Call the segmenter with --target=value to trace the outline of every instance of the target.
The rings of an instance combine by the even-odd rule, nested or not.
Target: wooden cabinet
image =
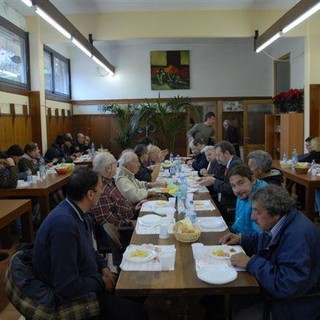
[[[265,116],[265,151],[269,152],[273,159],[281,159],[285,152],[290,159],[294,148],[298,149],[297,150],[298,154],[302,154],[304,149],[304,113],[289,113],[287,114],[274,114]]]

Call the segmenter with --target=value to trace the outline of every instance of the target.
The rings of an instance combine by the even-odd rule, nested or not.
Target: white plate
[[[173,214],[175,213],[175,209],[171,207],[165,207],[161,208],[157,208],[153,210],[155,213],[165,216],[168,214]]]
[[[153,214],[147,214],[140,218],[139,220],[142,225],[149,226],[155,225],[160,223],[162,218],[160,216]]]
[[[202,280],[211,284],[224,284],[232,281],[236,279],[237,277],[237,271],[236,271],[232,268],[226,265],[216,265],[212,266],[203,266],[197,273],[198,278]]]
[[[198,222],[199,226],[204,229],[214,229],[223,227],[225,225],[223,221],[219,218],[213,217],[202,217]]]
[[[239,248],[232,246],[225,245],[222,245],[218,246],[213,246],[207,249],[207,254],[209,257],[218,259],[227,260],[234,254],[242,252]],[[227,254],[224,256],[220,256],[215,254],[218,250],[222,250],[224,254]]]
[[[141,263],[152,260],[152,259],[156,257],[156,252],[153,250],[147,248],[139,247],[132,247],[134,248],[129,248],[123,255],[126,260],[137,263]],[[144,256],[134,256],[133,254],[138,251],[142,252],[146,255]]]

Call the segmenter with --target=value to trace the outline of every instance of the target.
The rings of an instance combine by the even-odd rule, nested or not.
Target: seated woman
[[[263,181],[256,178],[253,173],[247,165],[242,164],[232,168],[228,175],[229,182],[236,197],[237,197],[235,217],[235,221],[231,227],[234,233],[241,233],[260,232],[258,225],[251,219],[252,211],[252,206],[249,200],[249,196],[254,192],[259,189],[267,185],[267,183]]]
[[[151,144],[147,145],[149,157],[148,164],[149,164],[148,168],[152,170],[153,170],[155,164],[160,162],[160,163],[164,161],[165,158],[169,153],[168,149],[165,149],[161,150],[158,146]]]
[[[248,156],[248,165],[254,174],[256,178],[264,181],[269,184],[274,184],[282,186],[283,181],[283,177],[281,171],[275,168],[272,168],[272,159],[269,153],[262,150],[257,150],[249,153]]]
[[[31,143],[26,144],[24,149],[24,153],[21,158],[18,164],[19,170],[21,172],[27,172],[25,173],[30,174],[34,175],[37,174],[38,168],[39,170],[39,166],[38,162],[40,157],[40,151],[37,144],[33,142],[29,142]]]
[[[220,164],[216,158],[215,150],[215,146],[209,145],[204,148],[203,152],[205,153],[207,161],[209,162],[208,166],[206,169],[204,168],[200,170],[200,175],[204,176],[208,176],[210,175],[222,180],[224,179],[224,175],[225,167],[221,163]]]

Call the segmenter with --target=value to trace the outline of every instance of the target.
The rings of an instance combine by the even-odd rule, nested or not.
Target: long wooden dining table
[[[59,175],[55,173],[47,175],[46,179],[30,185],[26,187],[19,187],[12,189],[0,189],[0,198],[19,198],[17,199],[25,198],[29,198],[36,197],[40,205],[41,220],[43,220],[47,215],[50,211],[50,200],[49,196],[54,192],[62,188],[67,184],[70,173],[63,175]]]
[[[197,277],[194,258],[192,252],[191,243],[183,243],[176,240],[174,235],[170,234],[169,238],[165,240],[159,239],[159,235],[153,234],[139,235],[134,231],[130,244],[140,245],[138,244],[150,243],[156,245],[170,245],[174,244],[176,248],[176,254],[175,267],[173,271],[148,271],[144,272],[138,271],[121,271],[119,277],[116,287],[116,294],[123,296],[173,295],[178,296],[192,295],[196,296],[203,295],[225,295],[225,308],[229,310],[229,301],[230,295],[239,294],[252,294],[260,291],[259,285],[255,278],[249,273],[245,271],[238,272],[237,278],[233,281],[225,284],[215,285],[204,282]],[[227,230],[223,232],[202,232],[198,241],[206,245],[217,245],[221,236],[227,232]],[[215,211],[198,211],[197,216],[221,216],[215,204]],[[194,200],[205,200],[209,199],[213,202],[208,193],[194,193]],[[147,213],[139,213],[142,215]]]
[[[23,242],[32,242],[34,236],[32,218],[32,211],[31,200],[24,199],[22,200],[16,199],[14,200],[0,200],[0,230],[4,229],[9,228],[11,223],[20,217],[21,217],[21,237]],[[1,239],[3,246],[3,248],[7,248],[11,247],[11,243],[7,245],[8,241],[7,237],[9,233],[1,235]],[[3,244],[5,241],[6,245]]]
[[[320,176],[312,176],[310,172],[303,174],[298,174],[294,169],[293,171],[290,167],[282,168],[279,160],[273,160],[273,166],[281,171],[285,179],[285,184],[287,187],[291,180],[292,181],[305,187],[305,208],[304,212],[312,221],[315,216],[315,190],[320,187]]]

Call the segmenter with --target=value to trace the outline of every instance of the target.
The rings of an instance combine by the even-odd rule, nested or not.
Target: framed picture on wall
[[[186,89],[190,89],[190,58],[189,60],[190,52],[187,50],[183,50],[179,51],[151,51],[150,54],[151,76],[151,90],[167,90]]]
[[[224,102],[223,103],[223,112],[236,112],[243,111],[243,103],[240,101],[226,101]]]

